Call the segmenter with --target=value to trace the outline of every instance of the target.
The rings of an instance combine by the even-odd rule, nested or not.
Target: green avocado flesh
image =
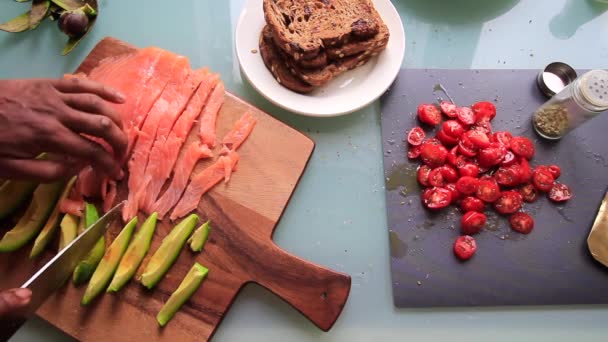
[[[80,218],[74,215],[70,214],[65,214],[60,224],[60,233],[59,250],[62,250],[64,248],[72,241],[77,237],[78,227],[81,220]]]
[[[151,258],[146,267],[142,275],[140,280],[143,285],[149,289],[153,288],[162,278],[177,259],[181,250],[194,229],[198,221],[198,215],[192,214],[176,225],[173,229],[163,240],[160,246]]]
[[[56,183],[43,184],[39,185],[34,192],[31,202],[26,211],[18,222],[15,227],[6,233],[0,242],[0,252],[12,252],[22,247],[30,241],[40,230],[47,220],[53,209],[63,187],[65,182],[54,182]]]
[[[0,219],[3,219],[12,214],[19,208],[24,201],[26,201],[35,189],[38,184],[33,182],[19,181],[7,180],[0,187]]]
[[[191,237],[188,240],[190,247],[193,252],[201,252],[208,238],[209,233],[211,229],[210,224],[209,220],[195,230]]]
[[[76,267],[74,271],[72,280],[75,285],[81,285],[88,281],[91,277],[97,266],[103,257],[105,252],[105,237],[102,236],[97,242],[93,248],[81,262]],[[87,229],[99,219],[99,216],[96,208],[93,204],[86,203],[84,216],[85,226]]]
[[[44,250],[52,238],[59,224],[61,214],[60,209],[60,203],[63,199],[67,198],[75,182],[76,177],[72,177],[66,185],[63,190],[49,218],[37,237],[30,253],[30,258],[34,258],[41,254]]]
[[[134,276],[150,247],[153,236],[156,228],[158,214],[155,212],[146,219],[129,245],[120,262],[112,280],[106,292],[117,292]]]
[[[180,284],[176,291],[173,293],[157,315],[157,320],[160,326],[164,326],[172,319],[175,314],[187,300],[191,298],[208,274],[208,269],[197,263],[195,263]]]
[[[128,246],[138,221],[137,217],[135,217],[125,226],[107,250],[104,255],[92,276],[81,302],[82,305],[87,305],[97,296],[104,291],[106,287],[112,278],[116,269]]]

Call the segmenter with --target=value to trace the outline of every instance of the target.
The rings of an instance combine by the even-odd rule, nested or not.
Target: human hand
[[[49,181],[75,174],[84,164],[91,164],[113,178],[120,179],[123,175],[120,163],[127,149],[127,139],[122,129],[121,119],[110,103],[124,103],[124,96],[118,92],[97,82],[85,79],[74,78],[57,80],[42,79],[26,80],[0,80],[0,178],[13,178]],[[100,145],[80,135],[85,134],[105,140],[113,148],[114,156]],[[42,152],[48,152],[52,157],[45,160],[34,159]]]
[[[19,288],[3,291],[5,292],[0,292],[0,320],[1,320],[9,316],[13,313],[17,312],[26,307],[30,303],[32,292],[28,289]]]

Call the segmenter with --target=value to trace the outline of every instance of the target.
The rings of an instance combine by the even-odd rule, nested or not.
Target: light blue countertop
[[[222,75],[228,89],[309,135],[318,143],[312,159],[275,233],[275,241],[283,248],[303,258],[350,274],[354,278],[351,295],[341,317],[330,332],[324,334],[292,308],[261,288],[251,285],[240,294],[216,334],[215,341],[382,341],[386,340],[413,341],[506,341],[523,340],[572,341],[605,341],[607,337],[608,308],[603,306],[428,309],[420,310],[393,308],[392,298],[385,207],[380,129],[380,108],[379,101],[349,116],[327,119],[305,118],[288,113],[273,106],[253,90],[241,77],[233,46],[234,28],[244,1],[183,0],[179,1],[132,1],[100,0],[100,17],[91,35],[68,57],[59,56],[64,40],[52,22],[46,22],[36,31],[20,34],[0,34],[0,78],[57,77],[72,71],[103,36],[114,36],[139,46],[155,45],[189,57],[193,66],[207,65]],[[540,68],[552,61],[564,61],[578,68],[608,68],[608,6],[589,0],[403,0],[393,2],[401,14],[407,35],[407,46],[403,68]],[[65,341],[70,339],[40,319],[30,320],[13,341]],[[0,22],[24,11],[23,5],[4,0],[0,2]]]

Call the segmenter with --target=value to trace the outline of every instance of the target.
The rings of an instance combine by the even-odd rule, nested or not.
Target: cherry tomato
[[[466,235],[462,236],[459,236],[456,240],[454,244],[453,249],[455,254],[459,259],[464,261],[470,259],[475,253],[477,248],[475,239],[473,237]]]
[[[458,191],[456,187],[455,183],[450,183],[446,185],[446,189],[448,189],[451,193],[451,202],[454,203],[460,199],[461,195]]]
[[[474,157],[477,153],[478,152],[474,147],[470,147],[466,145],[469,144],[464,141],[466,140],[461,139],[458,144],[459,150],[458,148],[459,153],[465,156],[470,157]]]
[[[441,111],[447,116],[451,118],[456,118],[457,116],[457,110],[456,112],[457,106],[451,102],[443,101],[440,104]]]
[[[511,190],[509,191],[505,191],[501,193],[499,198],[494,204],[494,208],[501,214],[511,214],[516,212],[520,210],[522,205],[522,195],[516,191]]]
[[[512,138],[509,145],[514,154],[525,158],[529,160],[534,156],[535,152],[535,148],[531,140],[525,137],[517,136]]]
[[[478,180],[478,188],[476,192],[476,197],[485,202],[490,203],[495,202],[499,198],[501,194],[499,186],[495,182],[488,180]]]
[[[493,132],[491,123],[488,121],[484,121],[482,122],[478,122],[470,128],[473,130],[479,131],[484,133],[488,135],[489,138],[491,138]]]
[[[417,174],[417,179],[419,183],[423,186],[428,187],[429,185],[429,181],[430,173],[432,170],[429,166],[425,165],[421,165],[418,169]]]
[[[486,215],[482,213],[474,211],[468,211],[462,216],[461,221],[461,231],[465,234],[470,235],[478,233],[483,227],[486,223],[487,219]]]
[[[553,187],[551,189],[549,193],[549,198],[553,201],[557,202],[561,202],[566,201],[572,198],[573,194],[570,188],[566,185],[562,183],[555,183]]]
[[[529,183],[519,188],[519,191],[522,196],[523,200],[524,201],[530,203],[535,202],[538,197],[538,193],[536,189],[533,185]]]
[[[545,168],[537,167],[532,174],[532,180],[535,187],[540,191],[547,192],[551,190],[554,184],[554,179],[552,174]]]
[[[459,179],[456,183],[456,187],[460,193],[467,195],[473,194],[477,191],[479,182],[478,179],[472,177],[464,176]]]
[[[559,178],[561,174],[561,169],[559,166],[555,165],[549,165],[548,167],[548,171],[552,174],[555,180]]]
[[[441,167],[434,169],[430,171],[428,178],[428,182],[430,186],[435,187],[444,187],[446,183],[443,176],[441,172]]]
[[[527,183],[531,181],[532,179],[532,170],[530,167],[529,163],[526,158],[521,158],[519,163],[520,167],[520,182],[523,183]]]
[[[447,157],[448,151],[444,146],[426,142],[421,147],[421,158],[423,162],[433,168],[439,167],[444,164]]]
[[[439,187],[429,188],[425,189],[422,195],[422,201],[425,206],[430,209],[438,209],[446,207],[451,203],[451,191],[445,188]]]
[[[447,163],[453,166],[457,167],[456,163],[458,155],[458,146],[454,146],[450,151],[447,156],[446,159]]]
[[[493,134],[493,141],[500,143],[508,147],[510,144],[511,139],[513,138],[511,133],[507,131],[501,131]]]
[[[507,151],[501,163],[502,166],[509,166],[514,164],[517,163],[518,159],[512,151]]]
[[[446,135],[447,135],[454,138],[460,138],[464,132],[464,128],[461,123],[455,120],[448,120],[442,123],[442,129]]]
[[[485,210],[485,203],[481,200],[475,197],[471,196],[466,196],[460,203],[460,207],[463,212],[467,212],[471,211],[482,212]]]
[[[498,143],[491,143],[489,146],[480,150],[477,156],[478,161],[480,166],[487,167],[491,167],[500,164],[504,159],[507,153],[506,148],[502,145]]]
[[[441,141],[443,145],[448,146],[453,146],[457,144],[458,143],[458,139],[450,136],[443,130],[440,130],[436,135],[437,139]]]
[[[464,133],[470,141],[475,147],[480,149],[483,148],[490,146],[490,141],[486,133],[483,132],[478,130],[470,130]]]
[[[509,220],[511,228],[517,232],[524,234],[529,234],[533,230],[534,226],[534,220],[528,213],[518,212],[510,216]]]
[[[479,175],[479,167],[476,165],[472,163],[467,163],[458,169],[461,176],[467,176],[475,178]]]
[[[424,131],[421,127],[417,126],[412,128],[409,132],[407,136],[407,140],[410,145],[415,146],[421,145],[426,136],[425,132]]]
[[[475,114],[476,122],[480,122],[489,121],[493,119],[496,115],[496,108],[493,103],[485,101],[483,102],[477,102],[470,107]]]
[[[422,104],[418,106],[417,112],[419,120],[422,122],[432,126],[434,126],[440,123],[442,118],[439,109],[435,105],[431,104]]]
[[[519,165],[515,164],[507,167],[502,167],[498,168],[496,172],[494,173],[494,177],[497,183],[501,185],[510,187],[518,185],[520,182],[520,176]],[[517,169],[514,168],[517,167]]]
[[[458,172],[453,167],[448,165],[444,165],[439,168],[442,175],[444,179],[448,182],[452,183],[457,181],[459,177]]]
[[[470,108],[466,107],[458,107],[457,110],[457,117],[459,121],[468,126],[473,125],[475,122],[475,115],[473,111]]]
[[[408,153],[407,155],[409,159],[415,159],[419,157],[421,152],[421,147],[419,146],[412,146],[408,149]]]

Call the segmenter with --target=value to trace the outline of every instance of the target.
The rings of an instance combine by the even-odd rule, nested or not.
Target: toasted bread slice
[[[263,7],[266,21],[271,30],[275,42],[278,47],[297,61],[302,59],[309,60],[318,56],[324,48],[338,47],[347,42],[354,41],[367,40],[377,35],[380,29],[382,20],[370,0],[263,0]]]

